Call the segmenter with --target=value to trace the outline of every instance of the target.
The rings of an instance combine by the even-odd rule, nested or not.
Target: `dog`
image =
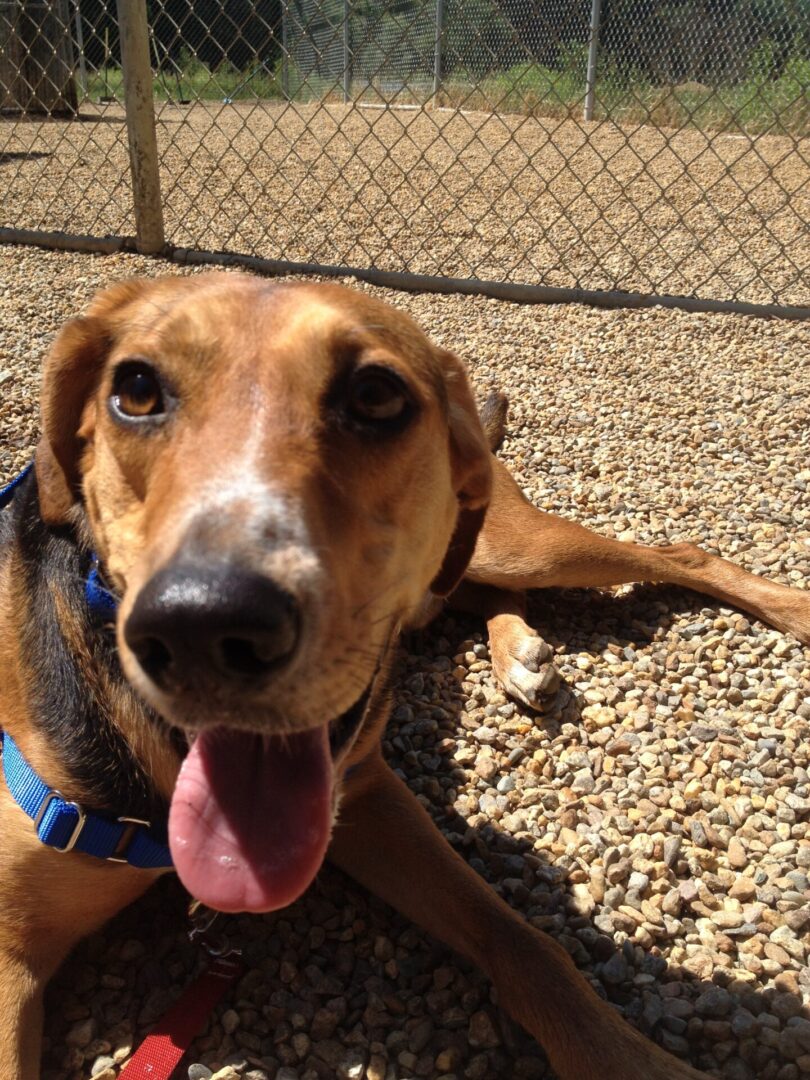
[[[503,903],[452,849],[380,755],[393,648],[402,628],[426,622],[447,599],[486,616],[494,671],[509,693],[537,709],[556,685],[547,647],[525,621],[524,590],[554,586],[610,586],[640,580],[676,583],[704,592],[810,642],[810,594],[766,581],[691,545],[648,547],[609,540],[531,507],[492,450],[503,417],[497,400],[481,422],[461,361],[430,343],[409,316],[365,295],[333,284],[277,283],[241,274],[219,273],[117,283],[62,329],[44,366],[41,439],[32,471],[18,483],[0,517],[0,710],[7,781],[0,792],[0,1056],[5,1080],[33,1080],[39,1073],[43,987],[74,944],[132,901],[172,864],[189,893],[215,910],[264,912],[285,907],[308,887],[326,857],[441,940],[478,964],[494,982],[501,1005],[541,1043],[561,1080],[696,1080],[701,1074],[643,1038],[591,989],[563,949]],[[39,794],[21,807],[20,776]]]

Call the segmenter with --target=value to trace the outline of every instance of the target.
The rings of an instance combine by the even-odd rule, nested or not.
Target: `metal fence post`
[[[136,231],[136,244],[138,251],[146,254],[155,253],[164,247],[165,241],[158,159],[147,16],[145,0],[117,0],[117,5],[132,181]]]
[[[289,66],[290,60],[289,56],[288,13],[288,0],[281,0],[281,29],[282,45],[281,68],[282,92],[283,96],[286,100],[290,100],[289,77]]]
[[[441,87],[442,71],[442,40],[444,17],[444,0],[435,0],[436,4],[435,35],[434,66],[433,95],[433,104],[434,108],[438,106],[438,95]]]
[[[586,122],[592,120],[593,114],[598,53],[601,12],[601,0],[592,0],[589,46],[586,79],[586,89],[583,118]]]
[[[348,104],[351,99],[351,80],[352,76],[351,53],[350,8],[351,0],[344,0],[343,9],[343,88],[344,102]]]
[[[86,100],[88,93],[88,83],[84,43],[82,18],[79,0],[75,0],[74,5],[76,40],[80,78],[80,84],[82,92],[82,98]]]

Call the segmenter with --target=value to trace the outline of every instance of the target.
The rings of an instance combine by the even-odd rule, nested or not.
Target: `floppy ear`
[[[78,434],[85,405],[96,386],[104,356],[110,344],[109,328],[102,318],[87,317],[73,320],[65,325],[55,341],[44,367],[41,396],[41,437],[36,450],[35,464],[42,520],[53,525],[65,523],[77,498],[80,483],[79,466],[82,444]]]
[[[492,482],[491,455],[464,367],[452,353],[441,351],[440,356],[445,368],[448,406],[449,443],[452,483],[460,506],[455,528],[441,567],[430,586],[430,591],[439,596],[448,596],[461,580],[474,551],[476,540],[483,523],[490,497]]]

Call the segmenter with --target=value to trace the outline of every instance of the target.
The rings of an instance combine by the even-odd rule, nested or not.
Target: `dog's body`
[[[426,619],[466,575],[453,600],[487,617],[493,669],[509,692],[537,708],[556,687],[548,649],[523,620],[523,589],[550,586],[606,586],[641,580],[670,581],[706,592],[810,641],[810,596],[757,578],[690,545],[650,548],[610,541],[533,508],[490,452],[460,363],[429,344],[409,319],[378,302],[335,286],[275,285],[238,274],[117,285],[60,334],[45,370],[42,439],[32,474],[0,516],[0,723],[39,776],[68,799],[113,815],[169,823],[169,843],[182,882],[203,901],[222,910],[269,910],[285,906],[306,888],[325,856],[482,968],[496,983],[501,1004],[541,1042],[562,1080],[686,1080],[700,1075],[641,1038],[592,992],[561,948],[510,911],[449,847],[419,804],[382,761],[379,744],[387,713],[386,675],[399,628]],[[45,847],[5,786],[0,791],[0,1063],[6,1080],[37,1077],[43,986],[74,944],[145,890],[159,873]],[[95,553],[120,602],[114,627],[88,610],[84,586]],[[497,441],[498,416],[486,424],[490,443]]]

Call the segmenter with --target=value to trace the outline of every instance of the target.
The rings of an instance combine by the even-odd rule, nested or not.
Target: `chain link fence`
[[[275,268],[285,264],[377,275],[394,283],[463,287],[528,299],[623,294],[778,307],[784,313],[810,315],[810,0],[197,0],[124,0],[117,6],[104,0],[0,0],[0,186],[4,191],[0,239],[19,240],[46,233],[63,246],[126,246],[135,232],[141,245],[189,259],[230,252]]]

